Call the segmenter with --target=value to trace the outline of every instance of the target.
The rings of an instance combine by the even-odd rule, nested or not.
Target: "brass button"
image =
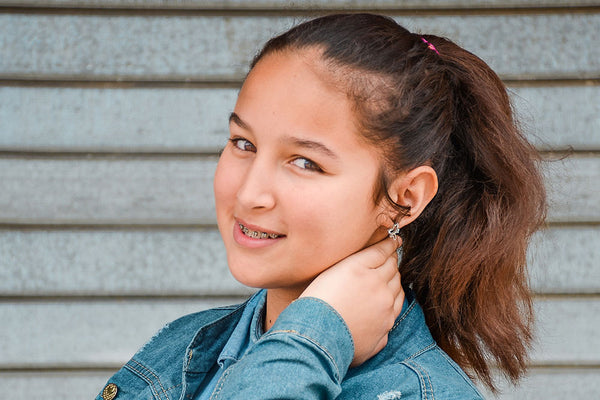
[[[105,387],[102,393],[102,396],[103,400],[113,400],[116,396],[118,391],[118,387],[114,383],[110,383],[105,386]]]

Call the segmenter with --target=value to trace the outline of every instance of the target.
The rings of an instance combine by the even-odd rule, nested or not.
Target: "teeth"
[[[241,231],[247,236],[254,238],[267,239],[267,238],[274,239],[279,237],[279,235],[278,234],[255,231],[249,229],[243,225],[239,224]]]

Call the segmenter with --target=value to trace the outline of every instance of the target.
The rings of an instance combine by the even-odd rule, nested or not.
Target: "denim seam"
[[[221,392],[226,379],[230,375],[231,369],[235,364],[228,368],[227,368],[219,379],[217,383],[216,387],[211,395],[209,400],[217,399],[219,397],[217,397],[220,393]]]
[[[423,354],[424,353],[437,347],[437,343],[433,343],[428,346],[420,350],[406,358],[406,360],[411,360]]]
[[[421,370],[427,379],[428,387],[431,392],[431,396],[432,400],[435,400],[434,392],[433,387],[429,373],[419,364],[415,361],[414,362],[415,366]]]
[[[338,366],[335,359],[325,346],[324,346],[319,342],[314,339],[299,332],[294,330],[276,330],[269,333],[268,335],[270,336],[280,333],[278,334],[288,333],[297,335],[299,337],[303,338],[313,344],[318,348],[324,352],[328,357],[334,366],[335,367],[336,375],[335,377],[337,381],[341,383],[341,374]]]
[[[142,379],[148,384],[151,390],[154,397],[158,399],[160,399],[160,395],[156,389],[154,385],[154,383],[151,378],[147,376],[144,372],[139,370],[134,366],[129,363],[125,365],[125,368],[129,369],[129,370]]]
[[[428,396],[427,392],[431,390],[431,400],[436,400],[433,391],[433,386],[430,379],[429,375],[426,370],[423,369],[418,363],[413,360],[407,360],[403,363],[406,365],[412,370],[416,373],[423,388],[422,392],[423,394],[423,400],[427,400]],[[427,382],[425,381],[425,377],[427,378]]]
[[[390,331],[396,329],[401,322],[408,317],[408,316],[412,310],[413,310],[417,303],[416,300],[413,300],[409,306],[404,314],[398,319],[394,325],[390,330]]]
[[[349,336],[351,340],[353,348],[354,348],[354,340],[350,331],[345,321],[339,312],[328,303],[321,299],[314,297],[306,297],[307,299],[311,299],[316,301],[320,303],[333,312],[336,317],[337,317],[339,321],[341,321],[345,331]]]
[[[439,353],[446,359],[451,367],[458,372],[461,377],[479,394],[479,391],[470,379],[468,379],[468,378],[463,370],[459,368],[457,368],[455,361],[450,358],[445,352],[440,349]]]
[[[228,326],[229,322],[229,318],[234,314],[241,309],[242,311],[246,304],[249,300],[243,303],[236,308],[230,313],[222,316],[216,320],[209,324],[202,327],[201,330],[206,330],[223,325]],[[199,331],[198,331],[192,340],[192,341],[188,347],[190,350],[198,346],[200,339],[198,339],[198,335]],[[187,363],[189,364],[190,359]]]
[[[165,389],[167,391],[172,391],[174,389],[179,387],[183,385],[182,383],[178,384],[177,384]]]
[[[136,364],[141,368],[148,374],[152,375],[158,383],[167,400],[171,400],[170,399],[163,386],[158,376],[152,371],[146,367],[142,364],[133,359],[129,361],[134,363]],[[145,376],[144,372],[138,370],[134,367],[128,363],[129,367],[140,374],[141,375],[145,377],[152,387],[154,389],[152,390],[156,392],[158,398],[162,397],[160,395],[155,389],[153,380],[146,375]]]

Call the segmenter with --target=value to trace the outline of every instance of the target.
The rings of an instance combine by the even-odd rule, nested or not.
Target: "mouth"
[[[242,224],[238,222],[240,229],[245,236],[256,239],[274,239],[285,236],[286,235],[283,235],[272,233],[255,230],[250,229]]]

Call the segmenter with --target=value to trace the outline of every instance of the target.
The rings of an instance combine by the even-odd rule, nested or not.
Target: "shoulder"
[[[342,385],[342,398],[357,398],[385,400],[404,399],[441,399],[448,400],[479,399],[483,398],[470,379],[454,361],[436,344],[426,324],[423,312],[412,292],[407,290],[407,297],[402,311],[388,337],[388,343],[382,351],[364,364],[349,371]],[[360,397],[355,395],[361,393]]]
[[[231,323],[227,317],[234,316],[243,309],[244,303],[218,307],[186,315],[168,323],[158,330],[156,334],[137,351],[133,358],[136,359],[146,359],[150,355],[157,352],[161,352],[165,350],[165,345],[168,344],[169,354],[177,354],[182,357],[186,349],[194,340],[200,330],[207,327],[211,327],[215,325],[230,325]],[[177,351],[180,347],[181,351]]]
[[[365,371],[352,377],[343,383],[341,399],[363,399],[393,400],[400,399],[405,400],[428,399],[461,400],[482,400],[482,396],[469,378],[437,345],[434,344],[415,356],[398,362],[384,365]],[[362,393],[358,397],[356,393]]]
[[[409,368],[412,372],[419,380],[421,387],[435,395],[435,397],[443,399],[483,399],[483,397],[479,392],[471,380],[459,366],[436,344],[420,354],[412,358],[403,361],[402,364]]]
[[[215,308],[187,315],[170,322],[160,329],[149,341],[145,343],[125,365],[107,381],[117,389],[121,399],[155,398],[179,398],[185,361],[190,359],[185,355],[195,346],[205,349],[209,347],[214,350],[215,345],[227,339],[227,332],[233,329],[246,303]],[[102,399],[101,393],[96,399]],[[207,351],[199,353],[210,353]]]

